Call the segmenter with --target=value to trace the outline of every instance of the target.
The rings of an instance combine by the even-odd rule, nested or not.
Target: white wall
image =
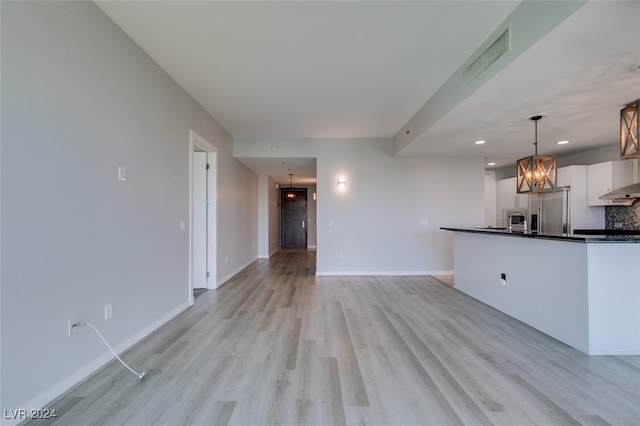
[[[274,144],[280,146],[277,157],[292,157],[317,158],[317,274],[421,274],[451,272],[453,267],[452,235],[438,228],[442,226],[484,226],[484,159],[398,158],[392,157],[392,141],[387,139],[326,140],[317,139],[280,140],[234,139],[234,155],[241,157],[275,157],[269,147]],[[337,188],[338,177],[345,177],[348,185],[343,192]]]
[[[315,192],[317,195],[317,187],[313,185],[306,187],[308,192],[307,197],[307,219],[308,224],[307,229],[307,247],[310,249],[317,249],[317,200],[312,199]]]
[[[218,197],[217,201],[218,209],[217,225],[218,231],[218,265],[218,286],[223,284],[251,263],[257,259],[258,211],[257,205],[258,195],[258,176],[230,156],[232,149],[231,145],[227,145],[226,157],[223,161],[218,156],[218,173],[227,177],[224,181],[218,183]]]
[[[573,165],[586,165],[615,160],[620,160],[620,151],[619,142],[615,142],[607,145],[592,149],[571,154],[557,156],[557,167],[563,167]],[[491,169],[496,173],[496,180],[500,180],[510,178],[516,176],[516,166],[515,162],[512,166],[495,169]]]
[[[259,219],[258,242],[259,250],[258,257],[263,258],[269,258],[280,246],[280,208],[279,204],[280,200],[280,190],[275,181],[267,176],[259,176],[259,196],[258,201]]]
[[[586,165],[615,160],[620,160],[620,147],[619,142],[615,142],[608,145],[573,154],[561,156],[557,158],[558,167],[562,167],[572,165]]]
[[[1,408],[39,408],[110,359],[107,349],[87,328],[68,338],[66,320],[76,318],[95,323],[114,346],[121,351],[188,306],[188,232],[179,228],[184,219],[188,230],[189,130],[193,130],[218,148],[218,224],[217,245],[219,254],[230,259],[218,263],[219,280],[256,258],[257,212],[257,177],[232,157],[232,137],[200,107],[91,2],[2,2],[1,26],[2,38],[1,257]],[[113,303],[113,319],[104,321],[104,304]],[[117,180],[117,166],[126,166],[127,182]]]
[[[266,176],[258,176],[258,258],[269,258],[269,187],[271,183],[269,178]]]
[[[268,230],[268,244],[269,250],[268,254],[269,256],[275,253],[281,246],[281,219],[280,196],[280,189],[272,179],[269,179],[268,220],[269,227]]]

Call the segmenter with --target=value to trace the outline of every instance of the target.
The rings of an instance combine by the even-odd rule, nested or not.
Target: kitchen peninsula
[[[440,229],[454,232],[454,260],[455,288],[589,355],[640,355],[640,235],[591,235],[518,233],[488,228],[444,228]]]

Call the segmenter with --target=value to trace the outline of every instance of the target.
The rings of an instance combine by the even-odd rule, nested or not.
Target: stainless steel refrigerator
[[[570,202],[569,204],[570,191],[570,187],[559,187],[557,191],[538,194],[531,194],[529,197],[529,214],[530,232],[537,232],[541,234],[565,234],[570,233]]]

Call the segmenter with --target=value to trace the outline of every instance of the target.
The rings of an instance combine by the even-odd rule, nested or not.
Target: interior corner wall
[[[451,233],[440,230],[440,226],[484,226],[484,162],[482,158],[397,158],[392,155],[392,141],[388,139],[308,139],[292,140],[239,139],[234,139],[234,155],[238,157],[275,157],[269,148],[274,143],[280,147],[276,157],[306,158],[317,158],[317,275],[340,275],[425,274],[448,273],[453,270],[453,239]],[[340,190],[336,184],[339,178],[346,178],[346,188]]]
[[[226,157],[224,162],[219,162],[218,173],[228,177],[223,182],[218,181],[218,196],[217,200],[218,210],[217,227],[218,233],[217,262],[218,278],[217,285],[221,286],[257,259],[258,247],[258,176],[232,157],[232,143],[230,139],[225,151]]]
[[[269,178],[268,203],[268,249],[269,247],[268,256],[273,255],[281,246],[281,224],[280,191],[279,187],[273,180]]]
[[[259,185],[258,208],[259,213],[258,240],[258,244],[259,248],[258,253],[258,258],[269,258],[280,246],[280,213],[279,198],[280,194],[279,189],[275,181],[267,176],[259,176]]]
[[[193,130],[217,148],[218,221],[217,250],[229,260],[218,265],[218,277],[227,276],[256,258],[257,214],[257,176],[233,158],[232,137],[139,48],[92,2],[1,2],[1,215],[1,364],[1,409],[40,408],[112,359],[110,353],[88,327],[68,338],[66,325],[71,318],[94,323],[117,350],[123,351],[189,306],[189,282],[189,130]],[[104,306],[112,302],[114,316],[105,322]],[[126,181],[118,181],[118,166],[125,167]]]
[[[258,258],[269,258],[269,189],[270,179],[266,176],[258,176]]]
[[[313,194],[317,193],[317,189],[315,185],[305,187],[307,188],[307,247],[309,249],[317,249],[317,200],[314,201]]]

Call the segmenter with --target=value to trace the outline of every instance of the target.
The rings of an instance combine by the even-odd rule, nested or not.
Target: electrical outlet
[[[77,326],[73,326],[75,325],[79,322],[78,321],[77,319],[70,319],[69,318],[67,328],[69,338],[70,337],[74,334],[75,334],[77,330]]]
[[[505,273],[501,273],[500,279],[499,280],[499,284],[502,286],[506,286],[507,284],[507,278]]]
[[[105,305],[104,310],[105,320],[108,320],[112,318],[113,311],[112,307],[112,303],[107,303],[109,304]]]

